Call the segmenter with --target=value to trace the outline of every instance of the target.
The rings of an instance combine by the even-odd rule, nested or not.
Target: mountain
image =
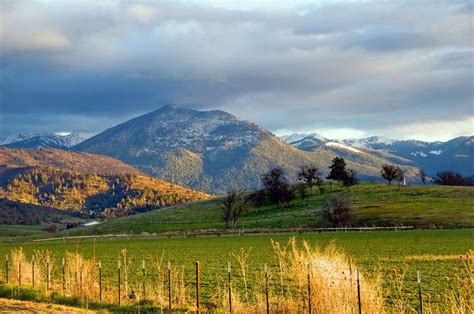
[[[262,174],[274,166],[282,166],[293,179],[300,166],[312,164],[326,172],[332,159],[338,155],[334,152],[340,149],[323,146],[311,151],[297,149],[254,123],[240,120],[236,117],[223,111],[200,111],[172,106],[165,106],[157,110],[113,127],[73,147],[76,150],[111,156],[134,166],[155,177],[213,193],[223,193],[230,188],[251,189],[259,187]],[[363,178],[378,178],[380,166],[388,161],[382,157],[362,150],[360,153],[350,155],[347,160],[348,166],[358,171]],[[414,176],[415,169],[409,168],[408,175]]]
[[[342,141],[346,144],[355,147],[378,150],[387,152],[413,161],[420,167],[432,175],[441,170],[453,170],[469,176],[474,174],[474,156],[473,152],[474,142],[474,136],[461,136],[445,142],[435,141],[437,142],[427,142],[415,140],[397,140],[378,137],[372,137],[360,139],[350,139]]]
[[[0,148],[0,199],[5,199],[22,204],[30,204],[64,210],[104,216],[122,216],[166,206],[208,199],[213,196],[204,193],[179,186],[146,176],[140,171],[122,162],[108,157],[79,152],[64,151],[55,149],[16,149]]]
[[[379,156],[393,163],[405,165],[410,165],[422,168],[430,175],[435,175],[437,171],[448,170],[453,170],[469,176],[474,174],[474,157],[473,150],[474,136],[466,136],[458,137],[446,142],[437,141],[433,142],[428,142],[416,140],[399,140],[377,136],[356,139],[332,140],[316,133],[309,134],[301,133],[290,134],[280,137],[294,147],[307,151],[312,151],[320,147],[325,146],[343,157],[349,153],[364,152]]]
[[[316,133],[307,134],[301,133],[296,133],[288,136],[284,136],[281,138],[294,147],[303,150],[307,151],[311,151],[329,141],[328,139]]]
[[[4,135],[0,135],[0,145],[11,148],[53,148],[66,149],[78,144],[83,141],[89,137],[87,134],[78,132],[64,135],[61,135],[53,133],[20,133]]]

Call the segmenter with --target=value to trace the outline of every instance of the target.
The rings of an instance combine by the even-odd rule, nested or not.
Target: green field
[[[43,230],[41,226],[37,226],[35,225],[31,226],[15,225],[0,225],[0,241],[14,241],[16,237],[33,237],[31,236],[40,237],[45,237],[49,235]]]
[[[219,289],[225,287],[228,261],[232,261],[235,289],[243,289],[243,281],[237,270],[237,260],[233,254],[238,254],[242,248],[249,253],[248,266],[249,291],[257,290],[261,280],[263,265],[268,264],[270,271],[270,284],[277,287],[277,260],[270,240],[286,244],[291,237],[296,237],[300,246],[304,240],[313,245],[324,247],[331,243],[348,254],[365,275],[372,276],[378,274],[382,276],[384,293],[388,306],[398,299],[408,300],[412,311],[418,303],[417,270],[421,270],[423,297],[427,304],[445,304],[446,292],[472,286],[469,265],[465,257],[468,251],[472,262],[474,243],[474,187],[413,186],[401,187],[375,183],[363,183],[349,190],[328,183],[322,196],[315,190],[304,201],[297,197],[288,208],[281,208],[270,203],[258,208],[249,207],[239,221],[237,228],[263,228],[327,227],[320,214],[327,199],[335,195],[346,195],[351,198],[357,219],[353,224],[360,226],[373,226],[411,225],[420,228],[430,228],[404,231],[315,232],[295,233],[251,234],[196,237],[186,231],[224,229],[220,199],[165,208],[133,216],[105,221],[96,226],[75,229],[49,235],[37,227],[3,226],[0,231],[3,243],[0,249],[0,257],[21,246],[29,259],[35,250],[50,250],[54,255],[53,281],[58,286],[61,280],[61,259],[67,251],[82,254],[87,258],[95,257],[102,262],[104,279],[111,295],[115,296],[114,287],[117,276],[117,262],[122,249],[127,248],[127,254],[132,260],[130,267],[130,285],[138,289],[142,282],[141,264],[144,259],[149,268],[154,257],[164,255],[164,262],[170,261],[173,269],[183,271],[186,292],[191,301],[194,291],[194,262],[199,259],[201,267],[202,303],[215,304],[217,295],[222,294]],[[69,235],[132,234],[136,236],[102,238],[68,239]],[[152,289],[156,277],[150,268],[146,278],[147,286]],[[33,238],[62,237],[51,242],[32,242]],[[395,276],[403,277],[403,282],[394,280]],[[149,236],[154,233],[166,233],[159,236]],[[0,270],[3,279],[4,270]]]
[[[293,227],[320,227],[325,225],[318,214],[329,197],[342,194],[348,196],[352,199],[355,212],[358,218],[355,225],[390,225],[399,224],[426,227],[474,227],[474,187],[420,186],[409,186],[400,188],[396,185],[389,186],[381,183],[364,183],[353,187],[351,191],[334,184],[334,185],[325,184],[326,192],[321,196],[315,187],[311,196],[307,197],[304,202],[299,197],[287,208],[281,208],[273,204],[267,204],[259,208],[249,207],[239,221],[237,228],[270,228]],[[69,233],[73,234],[142,233],[140,232],[157,233],[171,231],[185,231],[211,229],[224,229],[219,199],[214,200],[165,208],[138,215],[113,220],[94,227],[76,230]]]
[[[332,240],[340,248],[353,257],[359,267],[370,274],[378,270],[388,279],[394,268],[399,270],[406,269],[404,285],[403,296],[415,303],[417,299],[416,270],[421,270],[423,278],[423,287],[425,296],[435,302],[442,302],[439,298],[444,291],[459,284],[460,280],[468,281],[469,273],[465,262],[458,257],[474,248],[474,229],[461,229],[457,230],[372,231],[367,232],[307,233],[296,235],[298,240],[307,240],[313,245],[327,246]],[[185,270],[186,281],[190,286],[191,291],[194,278],[194,261],[199,260],[201,264],[203,301],[208,302],[218,286],[224,283],[228,259],[235,263],[230,253],[238,253],[240,248],[251,249],[249,264],[251,287],[256,279],[257,272],[261,271],[264,263],[268,264],[271,269],[275,269],[276,265],[270,240],[286,243],[292,234],[275,234],[273,235],[257,235],[185,238],[141,238],[105,240],[87,240],[71,242],[58,241],[47,243],[6,243],[0,247],[0,254],[6,254],[12,249],[21,245],[29,256],[34,250],[41,249],[52,250],[58,260],[67,251],[77,251],[91,258],[95,250],[96,257],[102,261],[105,275],[109,280],[114,281],[118,257],[122,248],[127,248],[129,254],[132,258],[132,278],[139,286],[142,258],[150,262],[151,255],[155,252],[161,253],[164,249],[165,261],[171,260],[173,266]],[[60,273],[59,262],[57,260],[54,275],[59,281]],[[393,287],[387,284],[387,294],[394,294]]]

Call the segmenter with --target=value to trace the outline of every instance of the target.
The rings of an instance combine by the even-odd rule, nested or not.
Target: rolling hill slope
[[[105,156],[81,152],[75,152],[56,149],[45,148],[33,149],[17,149],[0,147],[0,168],[6,169],[26,167],[51,167],[83,173],[88,173],[135,174],[143,174],[142,172],[133,167],[115,159]]]
[[[358,219],[356,225],[392,226],[397,224],[410,225],[422,227],[474,227],[474,187],[422,186],[409,186],[401,188],[378,183],[365,183],[353,187],[352,192],[335,185],[326,185],[327,192],[321,196],[316,190],[304,202],[299,198],[292,202],[291,207],[279,209],[277,205],[267,204],[259,208],[250,206],[238,222],[237,228],[282,228],[305,227],[322,227],[326,226],[318,213],[322,208],[327,199],[335,195],[346,195],[351,198]],[[172,231],[179,231],[183,232],[210,229],[225,230],[219,199],[215,199],[196,203],[174,206],[128,217],[112,220],[96,226],[72,232],[76,234],[143,233],[158,233]]]
[[[69,211],[80,212],[92,215],[107,216],[123,216],[166,206],[212,198],[210,195],[146,176],[138,170],[117,160],[108,157],[90,154],[48,149],[23,150],[0,148],[0,198],[26,204],[32,204]]]

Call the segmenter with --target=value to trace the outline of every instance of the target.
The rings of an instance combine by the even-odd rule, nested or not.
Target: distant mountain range
[[[309,134],[297,133],[281,137],[289,143],[289,144],[299,149],[310,151],[323,146],[336,147],[350,151],[361,150],[359,149],[371,150],[373,154],[387,153],[412,161],[417,167],[421,167],[429,174],[433,175],[438,171],[450,169],[459,172],[467,176],[474,174],[474,157],[473,153],[474,141],[474,136],[463,136],[444,142],[439,141],[433,142],[427,142],[415,140],[398,140],[375,136],[360,139],[330,140],[316,133]]]
[[[73,146],[78,144],[83,141],[89,137],[89,135],[80,132],[61,135],[54,133],[44,132],[46,133],[13,133],[5,135],[0,135],[0,146],[3,146],[11,148],[50,148],[67,149]]]
[[[396,140],[379,137],[372,137],[361,139],[333,140],[315,133],[309,134],[295,134],[279,137],[254,123],[241,120],[226,112],[218,110],[208,111],[200,111],[169,105],[139,117],[132,119],[85,140],[85,136],[70,136],[79,144],[72,146],[73,140],[60,145],[65,149],[109,156],[136,167],[148,175],[181,185],[208,192],[218,194],[233,188],[244,189],[252,189],[260,187],[261,175],[272,167],[279,166],[286,170],[290,178],[294,179],[299,168],[304,165],[314,165],[326,173],[333,157],[339,156],[344,157],[349,168],[356,170],[360,179],[380,180],[380,168],[385,163],[392,163],[402,166],[406,171],[406,180],[413,183],[419,180],[419,168],[423,168],[429,175],[434,175],[436,171],[448,169],[457,171],[467,176],[474,175],[474,161],[472,151],[473,137],[460,137],[447,142],[426,142],[411,140]],[[0,137],[0,144],[8,143],[9,147],[37,147],[37,143],[49,147],[50,143],[58,143],[56,135],[37,135],[28,137],[24,135],[15,137]]]
[[[274,166],[282,166],[291,178],[295,178],[298,169],[304,165],[315,165],[326,173],[332,159],[337,156],[344,156],[350,168],[355,169],[361,178],[377,178],[382,164],[389,162],[403,165],[407,170],[407,178],[415,179],[417,172],[413,161],[384,152],[376,152],[366,149],[357,149],[338,143],[329,144],[310,150],[297,149],[265,129],[251,122],[240,120],[236,117],[223,111],[200,111],[172,106],[166,106],[147,114],[136,118],[111,128],[73,147],[72,149],[111,156],[130,164],[155,177],[212,193],[222,193],[231,188],[252,189],[259,187],[262,174]]]

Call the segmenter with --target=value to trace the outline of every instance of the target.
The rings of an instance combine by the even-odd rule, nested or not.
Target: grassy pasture
[[[357,225],[389,225],[400,224],[427,227],[437,226],[448,227],[474,227],[474,187],[420,186],[408,186],[400,188],[396,185],[389,186],[381,183],[362,183],[349,190],[336,185],[325,184],[326,192],[321,196],[315,187],[311,195],[303,201],[300,197],[294,200],[288,208],[280,208],[273,204],[267,204],[259,208],[250,206],[238,222],[238,228],[318,227],[325,226],[316,213],[320,211],[328,198],[335,195],[347,195],[352,199],[355,212],[358,217]],[[141,214],[109,221],[94,227],[72,231],[71,235],[84,234],[131,233],[137,234],[142,232],[155,233],[170,231],[187,231],[209,229],[224,229],[219,199],[175,206],[164,208]]]
[[[232,253],[238,254],[240,249],[251,250],[248,261],[250,289],[256,284],[258,274],[266,262],[272,271],[276,271],[277,264],[271,244],[272,240],[285,244],[293,234],[256,235],[184,238],[144,238],[97,240],[85,240],[72,242],[28,243],[11,242],[2,244],[0,251],[3,256],[15,247],[23,246],[27,256],[31,256],[34,250],[51,250],[56,258],[55,267],[53,271],[55,279],[60,281],[60,259],[66,251],[78,252],[89,258],[95,254],[102,262],[105,279],[114,283],[118,258],[121,249],[126,248],[132,260],[130,280],[140,287],[141,277],[141,262],[144,258],[149,266],[151,257],[156,251],[159,255],[164,251],[164,261],[172,261],[172,266],[184,270],[188,292],[192,295],[194,279],[194,261],[199,260],[201,264],[202,293],[204,302],[210,302],[215,295],[217,288],[225,284],[227,263],[230,259],[236,268],[236,261]],[[393,296],[397,294],[397,287],[393,285],[392,278],[395,270],[399,273],[405,273],[402,296],[416,304],[417,297],[416,270],[422,270],[424,297],[434,302],[443,302],[441,295],[446,290],[469,280],[469,273],[466,262],[459,257],[474,248],[474,229],[459,229],[457,230],[424,230],[402,231],[354,232],[320,233],[307,233],[295,235],[299,241],[305,240],[314,245],[325,246],[332,242],[339,248],[348,253],[365,273],[371,274],[380,271],[386,284],[387,294]],[[233,268],[236,284],[241,284],[237,269]],[[150,270],[148,281],[151,287],[152,275]]]

